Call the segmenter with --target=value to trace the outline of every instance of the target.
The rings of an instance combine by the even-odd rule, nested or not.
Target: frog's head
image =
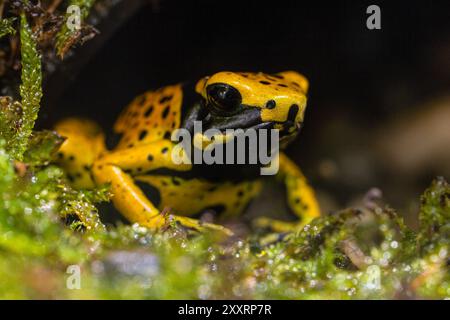
[[[220,72],[200,80],[196,85],[196,90],[204,99],[205,116],[203,120],[203,129],[215,128],[223,132],[227,129],[273,129],[279,129],[281,142],[288,142],[297,134],[303,121],[307,98],[308,82],[305,77],[294,71],[288,71],[275,74],[253,73]]]

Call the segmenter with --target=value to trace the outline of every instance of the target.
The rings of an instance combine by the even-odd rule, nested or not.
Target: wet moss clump
[[[215,233],[195,234],[176,225],[169,225],[157,233],[136,225],[105,226],[99,216],[96,204],[110,200],[109,186],[101,186],[93,190],[75,190],[68,183],[63,170],[51,162],[64,139],[55,132],[33,130],[40,106],[42,70],[37,38],[28,24],[27,10],[19,7],[19,16],[0,20],[0,36],[21,36],[21,71],[20,100],[9,96],[0,98],[0,298],[59,298],[204,299],[232,298],[261,299],[406,299],[424,298],[439,299],[450,298],[450,185],[442,178],[437,178],[422,195],[418,230],[412,230],[392,208],[373,205],[368,207],[346,209],[314,220],[300,231],[287,234],[269,234],[259,230],[243,238],[226,238]],[[62,50],[61,39],[73,37],[61,28],[55,51]],[[88,12],[94,1],[79,1]]]

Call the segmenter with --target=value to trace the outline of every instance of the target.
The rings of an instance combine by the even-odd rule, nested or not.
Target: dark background
[[[449,130],[431,130],[440,126],[450,110],[450,102],[444,98],[450,94],[450,1],[444,1],[235,1],[183,1],[164,0],[150,2],[119,27],[117,31],[80,71],[72,82],[60,97],[45,102],[42,111],[45,127],[64,116],[73,115],[90,117],[109,129],[120,111],[136,95],[146,90],[188,79],[196,79],[221,70],[278,72],[291,69],[299,71],[309,78],[311,86],[305,126],[299,138],[287,151],[301,166],[317,190],[325,211],[348,205],[361,197],[370,187],[379,187],[384,191],[386,201],[408,213],[416,212],[419,195],[435,175],[448,175],[450,159],[445,147]],[[366,7],[377,3],[381,8],[382,30],[366,29]],[[420,150],[428,155],[418,159],[411,150]],[[412,137],[402,137],[403,132],[413,132]],[[47,94],[51,97],[52,92],[49,87]]]

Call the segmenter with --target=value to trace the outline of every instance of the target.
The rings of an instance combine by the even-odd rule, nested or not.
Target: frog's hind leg
[[[201,231],[210,229],[222,231],[226,234],[230,234],[229,230],[221,226],[207,223],[202,223],[195,219],[174,215],[168,215],[161,213],[157,207],[150,201],[141,189],[135,182],[133,176],[140,173],[162,168],[170,169],[180,171],[185,171],[191,168],[191,164],[175,164],[172,158],[172,152],[174,145],[170,140],[160,140],[145,144],[125,149],[120,149],[106,154],[100,158],[95,162],[92,170],[95,180],[99,184],[110,184],[113,196],[112,201],[117,210],[131,222],[139,224],[153,230],[158,230],[165,226],[172,221],[177,222],[186,227]]]
[[[78,118],[67,118],[57,123],[54,129],[62,136],[66,138],[57,155],[56,162],[65,169],[68,178],[74,187],[79,188],[93,188],[95,184],[91,174],[91,167],[100,154],[106,151],[105,142],[105,137],[99,125],[90,120]]]

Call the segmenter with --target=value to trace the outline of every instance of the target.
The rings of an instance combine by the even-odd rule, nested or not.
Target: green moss
[[[9,18],[5,19],[0,19],[0,38],[10,34],[15,34],[15,30],[13,26],[13,24],[16,19],[14,18]]]
[[[27,21],[25,14],[23,12],[20,17],[21,62],[22,66],[20,92],[21,98],[21,102],[15,102],[9,97],[2,97],[1,103],[0,130],[1,137],[6,141],[6,148],[14,159],[22,160],[37,117],[40,106],[40,101],[42,97],[42,91],[41,84],[42,80],[41,63],[40,56],[37,50],[36,42]]]
[[[65,17],[64,22],[61,29],[58,33],[56,37],[56,50],[59,57],[63,58],[65,54],[68,50],[77,40],[80,35],[80,29],[70,28],[67,23],[74,12],[68,12]],[[80,11],[80,23],[83,23],[88,16],[91,9],[95,2],[95,0],[71,0],[68,5],[68,7],[73,6],[77,6]]]

